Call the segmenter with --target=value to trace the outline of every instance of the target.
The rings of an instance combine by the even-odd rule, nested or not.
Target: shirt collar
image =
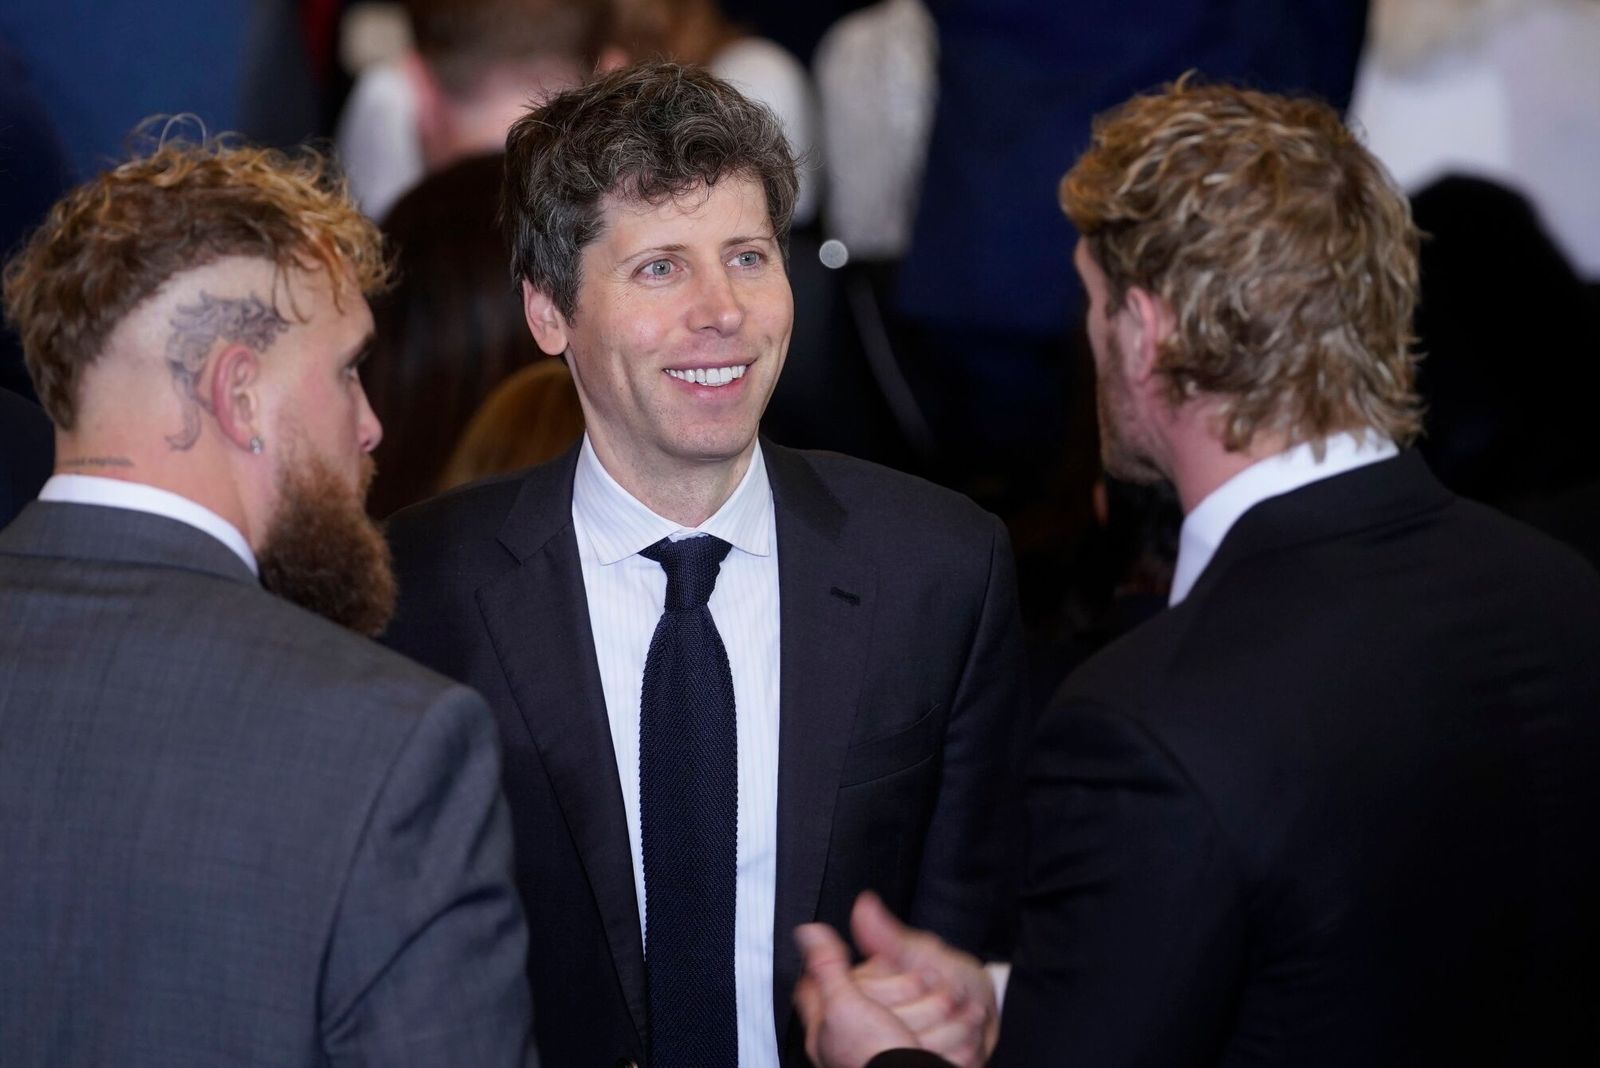
[[[755,556],[770,556],[774,540],[772,495],[759,441],[754,447],[746,473],[726,502],[699,527],[687,528],[657,514],[626,491],[602,466],[587,434],[583,438],[573,483],[573,512],[590,557],[605,566],[634,555],[665,537],[681,537],[696,533],[716,536],[742,551]]]
[[[257,560],[247,541],[238,528],[211,510],[186,497],[146,484],[124,480],[77,474],[54,474],[46,482],[37,496],[42,501],[82,504],[119,508],[163,516],[186,524],[211,535],[235,553],[253,573],[259,575]]]
[[[1222,484],[1198,504],[1184,519],[1169,603],[1174,606],[1186,598],[1231,528],[1244,513],[1260,502],[1326,478],[1393,457],[1399,452],[1394,442],[1373,429],[1337,434],[1324,440],[1324,455],[1318,460],[1312,443],[1306,442],[1251,465]]]

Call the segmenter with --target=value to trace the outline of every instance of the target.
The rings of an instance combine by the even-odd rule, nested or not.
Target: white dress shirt
[[[118,479],[75,474],[55,474],[45,482],[38,496],[41,501],[84,504],[119,508],[163,516],[192,526],[214,537],[237,555],[254,574],[259,574],[257,560],[245,537],[236,527],[216,513],[183,496],[145,484]]]
[[[1371,430],[1359,433],[1344,433],[1327,438],[1323,458],[1317,460],[1311,443],[1304,443],[1251,465],[1222,484],[1198,504],[1183,520],[1178,556],[1168,604],[1177,605],[1188,595],[1232,526],[1249,509],[1260,502],[1314,482],[1398,455],[1398,449],[1393,441]]]
[[[779,723],[779,575],[772,494],[758,443],[747,473],[726,503],[711,518],[692,530],[660,516],[635,499],[606,472],[585,435],[573,480],[572,514],[592,630],[626,814],[641,927],[648,953],[648,913],[640,830],[639,725],[642,678],[651,639],[664,608],[667,580],[661,565],[637,554],[660,539],[710,534],[731,544],[707,606],[729,655],[737,722],[737,858],[735,961],[739,1063],[746,1068],[776,1068],[778,1061],[772,991]]]

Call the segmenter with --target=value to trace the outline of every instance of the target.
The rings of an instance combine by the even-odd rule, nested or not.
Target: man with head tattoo
[[[5,302],[40,398],[56,427],[56,473],[0,541],[0,1065],[116,1063],[120,1065],[524,1064],[530,1057],[524,921],[511,878],[509,832],[492,721],[479,696],[367,641],[386,621],[395,596],[384,545],[361,508],[379,429],[357,374],[373,328],[365,297],[386,281],[380,241],[322,157],[218,144],[167,144],[70,192],[5,269]]]

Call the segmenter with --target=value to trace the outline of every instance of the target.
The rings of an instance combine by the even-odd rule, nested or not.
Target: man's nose
[[[724,270],[703,273],[696,281],[697,297],[693,310],[693,320],[691,324],[695,329],[711,329],[722,334],[728,334],[738,331],[743,319],[743,308],[733,281]]]
[[[358,415],[358,440],[363,453],[371,453],[382,440],[383,432],[382,425],[372,408],[363,387],[360,393],[360,411]]]

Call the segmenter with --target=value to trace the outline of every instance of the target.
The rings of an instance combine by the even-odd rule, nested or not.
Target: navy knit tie
[[[640,798],[644,876],[651,1068],[734,1068],[738,1062],[734,961],[737,805],[737,734],[733,685],[727,653],[707,606],[729,544],[709,535],[675,541],[663,539],[640,554],[661,564],[667,575],[666,607],[653,635],[644,669],[640,725]]]

